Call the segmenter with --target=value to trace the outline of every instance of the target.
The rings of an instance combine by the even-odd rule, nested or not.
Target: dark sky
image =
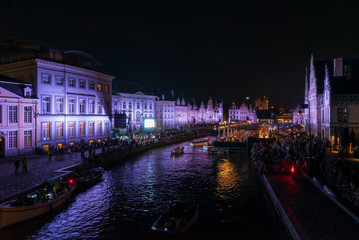
[[[294,107],[303,96],[305,67],[309,64],[310,54],[313,53],[316,60],[328,60],[334,57],[355,58],[359,57],[359,0],[339,1],[281,1],[257,0],[239,1],[133,1],[87,1],[27,1],[1,1],[0,14],[0,38],[9,37],[39,41],[66,50],[74,49],[86,51],[104,64],[104,71],[122,80],[137,82],[149,90],[162,89],[182,90],[188,95],[202,99],[207,97],[222,98],[227,102],[235,101],[239,104],[246,96],[255,98],[267,95],[275,106]]]

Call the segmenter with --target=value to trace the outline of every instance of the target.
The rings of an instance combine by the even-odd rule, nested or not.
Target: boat
[[[183,153],[184,151],[184,147],[182,146],[180,146],[176,148],[171,151],[171,155],[178,155]]]
[[[77,185],[74,180],[70,178],[66,181],[62,181],[62,177],[51,181],[53,184],[49,182],[45,182],[35,190],[6,201],[0,204],[0,228],[2,228],[27,220],[41,215],[50,212],[65,203],[73,193]]]
[[[203,146],[203,151],[205,152],[209,152],[213,151],[214,147],[212,144],[209,143]]]
[[[90,187],[101,181],[102,181],[102,177],[104,170],[103,168],[99,167],[97,168],[93,168],[87,171],[83,174],[79,176],[78,181],[78,188],[81,189]]]
[[[190,146],[193,147],[202,146],[207,145],[207,144],[209,140],[209,138],[205,138],[203,139],[197,140],[190,142]]]
[[[171,204],[163,214],[161,214],[151,227],[150,232],[153,233],[160,233],[170,235],[174,235],[178,236],[186,234],[194,224],[198,218],[199,212],[199,204],[198,204],[191,200],[184,200],[182,201],[176,201]]]

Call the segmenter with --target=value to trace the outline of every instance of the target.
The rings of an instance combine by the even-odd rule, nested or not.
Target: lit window
[[[17,106],[9,106],[9,123],[17,123]]]
[[[62,138],[63,136],[63,123],[56,123],[56,138]]]
[[[107,93],[109,92],[109,85],[104,85],[104,92]]]
[[[24,146],[27,147],[31,147],[32,145],[32,130],[27,130],[29,131],[24,131]]]
[[[88,128],[89,132],[89,135],[94,135],[94,122],[89,122],[89,130]]]
[[[97,91],[101,92],[102,90],[102,84],[97,84]]]
[[[74,127],[75,123],[73,122],[69,122],[68,125],[68,136],[70,137],[74,137]]]
[[[83,122],[79,122],[79,136],[85,136],[85,123]]]
[[[103,123],[99,122],[97,124],[97,134],[98,136],[102,135],[102,124]]]
[[[50,139],[50,123],[42,123],[42,138],[43,140],[47,140]]]
[[[27,123],[32,123],[32,107],[30,106],[24,106],[24,122]]]

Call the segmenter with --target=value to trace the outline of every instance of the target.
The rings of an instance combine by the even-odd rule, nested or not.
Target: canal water
[[[222,239],[226,236],[230,239],[288,239],[275,212],[260,183],[259,179],[253,169],[247,154],[238,154],[208,155],[202,151],[202,147],[191,148],[188,141],[181,144],[185,149],[184,154],[174,158],[170,157],[170,150],[179,145],[173,145],[151,150],[124,161],[105,172],[103,181],[76,196],[75,200],[61,212],[52,217],[44,217],[36,219],[5,229],[2,233],[2,239],[151,239],[156,239],[148,233],[151,225],[165,209],[172,200],[185,199],[191,198],[198,202],[200,207],[200,214],[197,222],[186,237],[188,239]]]

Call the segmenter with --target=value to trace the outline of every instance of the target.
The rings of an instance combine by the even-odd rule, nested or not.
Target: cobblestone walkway
[[[20,162],[19,173],[15,175],[15,169],[14,162],[17,157],[10,158],[0,159],[0,200],[4,198],[40,184],[46,179],[48,180],[60,175],[62,174],[55,171],[65,167],[71,166],[82,162],[79,151],[78,153],[68,153],[64,155],[64,159],[57,159],[57,161],[53,155],[50,162],[47,155],[42,156],[40,155],[28,155],[28,172],[22,173],[22,165]],[[101,152],[101,149],[96,149],[97,153]],[[86,151],[84,156],[88,156],[88,152]]]
[[[322,239],[359,239],[359,224],[351,217],[340,208],[330,199],[319,190],[309,181],[305,177],[294,181],[290,175],[276,174],[269,174],[267,178],[273,190],[277,196],[288,216],[291,220],[301,238],[304,239],[313,239],[317,240]]]

